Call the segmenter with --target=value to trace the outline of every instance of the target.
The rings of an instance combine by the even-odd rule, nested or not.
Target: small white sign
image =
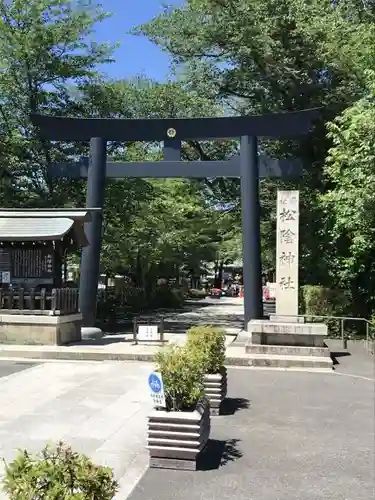
[[[267,282],[266,287],[268,288],[269,294],[269,298],[271,299],[275,299],[276,295],[276,283],[271,282]]]
[[[138,332],[137,339],[141,341],[155,341],[159,340],[158,335],[158,327],[155,325],[139,325],[138,328]]]
[[[148,384],[150,393],[153,403],[154,407],[166,408],[166,404],[164,388],[162,377],[161,373],[156,372],[152,372],[148,378]]]
[[[10,272],[2,272],[2,283],[6,283],[9,284],[11,280],[10,277]]]

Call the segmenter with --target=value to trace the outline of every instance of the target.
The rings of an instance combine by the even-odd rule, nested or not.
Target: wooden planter
[[[206,398],[199,403],[194,411],[188,412],[159,411],[155,410],[149,415],[148,424],[148,433],[147,446],[150,456],[150,467],[157,468],[175,469],[184,470],[196,470],[198,457],[204,449],[208,441],[210,432],[210,418],[209,405]]]
[[[210,407],[210,412],[211,416],[215,416],[220,415],[222,404],[227,394],[227,371],[225,367],[223,367],[221,372],[216,374],[205,374],[204,377],[203,382],[205,394],[209,401]]]

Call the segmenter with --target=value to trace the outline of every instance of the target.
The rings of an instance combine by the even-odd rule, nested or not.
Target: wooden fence
[[[45,288],[39,290],[19,288],[20,289],[0,290],[0,313],[5,314],[28,314],[51,315],[64,315],[78,313],[79,311],[78,305],[79,289],[75,288],[55,288],[48,292]]]

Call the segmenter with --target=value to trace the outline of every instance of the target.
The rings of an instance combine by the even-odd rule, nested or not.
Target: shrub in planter
[[[188,330],[188,336],[187,347],[200,362],[203,373],[203,382],[205,393],[209,400],[211,415],[219,415],[222,405],[227,393],[227,372],[224,366],[225,360],[225,331],[221,328],[210,326],[198,326]]]
[[[59,443],[56,448],[46,447],[38,456],[32,456],[25,450],[20,452],[18,456],[10,463],[5,465],[5,475],[3,479],[3,488],[10,500],[112,500],[116,493],[118,486],[114,478],[112,470],[108,468],[94,465],[88,457],[76,453],[63,443]]]
[[[202,380],[202,373],[199,359],[185,347],[173,346],[169,348],[163,348],[156,356],[156,371],[160,372],[162,376],[166,398],[166,409],[161,410],[156,409],[150,414],[148,422],[148,440],[147,445],[150,455],[150,467],[175,468],[185,470],[192,470],[196,469],[197,460],[209,440],[210,426],[209,404],[204,394]]]

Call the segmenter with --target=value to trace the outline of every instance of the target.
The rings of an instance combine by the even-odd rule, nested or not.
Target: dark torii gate
[[[318,109],[304,111],[256,116],[178,119],[147,119],[71,118],[40,115],[32,115],[31,119],[44,138],[57,141],[90,141],[90,161],[84,160],[72,165],[51,165],[52,176],[74,178],[87,178],[87,208],[103,208],[105,178],[142,177],[241,177],[241,194],[244,294],[244,310],[245,330],[249,321],[263,316],[262,305],[260,220],[259,177],[290,177],[296,174],[293,164],[284,160],[274,160],[258,155],[257,137],[282,138],[307,134],[311,128],[312,122],[318,115]],[[86,234],[90,244],[83,250],[81,263],[80,302],[84,326],[94,326],[96,311],[96,298],[100,264],[100,254],[102,230],[102,213],[93,211],[91,222],[87,224]],[[181,142],[189,140],[212,140],[222,138],[240,139],[240,153],[226,161],[203,161],[181,162]],[[159,162],[107,162],[107,141],[131,142],[136,141],[159,141],[164,143],[164,160]]]

